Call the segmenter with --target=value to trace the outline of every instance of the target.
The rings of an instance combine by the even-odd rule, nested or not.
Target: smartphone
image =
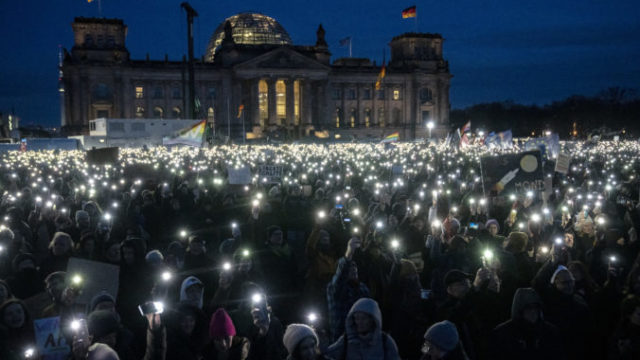
[[[88,332],[88,328],[87,323],[85,319],[80,319],[76,320],[72,320],[71,327],[73,331],[75,336],[79,339],[84,339],[88,338],[89,333]]]
[[[349,223],[351,222],[351,218],[344,218],[344,220],[343,218],[344,222]]]
[[[336,204],[335,207],[337,209],[342,210],[344,206],[341,204]]]
[[[478,225],[479,226],[477,223],[471,222],[470,222],[469,227],[472,229],[478,229]]]
[[[432,291],[433,290],[425,289],[421,289],[421,299],[427,300],[431,297]]]
[[[138,306],[138,308],[142,316],[144,316],[150,314],[159,314],[163,313],[164,309],[164,305],[160,302],[158,302],[150,301]]]

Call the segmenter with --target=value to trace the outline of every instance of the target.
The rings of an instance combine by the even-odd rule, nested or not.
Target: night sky
[[[417,4],[418,31],[441,33],[445,39],[444,53],[454,77],[451,84],[451,107],[460,108],[483,102],[508,100],[528,104],[545,104],[575,94],[593,95],[601,89],[612,86],[640,88],[640,0],[537,0],[533,1],[493,0],[469,0],[404,2],[375,0],[257,1],[189,0],[190,4],[200,13],[194,25],[196,57],[200,57],[205,50],[211,33],[227,17],[240,12],[255,11],[274,17],[283,25],[296,45],[311,45],[315,43],[315,30],[321,22],[334,59],[348,55],[348,49],[339,47],[338,40],[352,35],[354,57],[367,57],[380,63],[387,43],[396,35],[415,30],[414,19],[401,19],[401,9]],[[59,44],[70,50],[73,44],[72,21],[77,16],[98,16],[98,0],[41,0],[19,1],[0,0],[0,111],[7,113],[13,109],[25,125],[59,126],[59,99],[57,89],[57,50]],[[148,52],[152,59],[163,59],[166,53],[170,59],[179,60],[186,51],[186,19],[179,0],[102,0],[102,17],[121,18],[128,27],[127,46],[133,59],[143,59]]]

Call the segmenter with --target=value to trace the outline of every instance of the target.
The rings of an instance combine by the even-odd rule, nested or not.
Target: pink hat
[[[210,322],[209,333],[211,338],[217,338],[231,336],[236,336],[236,330],[234,325],[231,319],[227,313],[224,309],[220,308],[213,314]]]

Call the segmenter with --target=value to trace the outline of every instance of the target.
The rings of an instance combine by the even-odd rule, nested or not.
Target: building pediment
[[[315,60],[303,55],[288,47],[280,47],[247,61],[234,66],[235,71],[254,70],[291,70],[300,69],[322,71],[329,71],[331,68]]]

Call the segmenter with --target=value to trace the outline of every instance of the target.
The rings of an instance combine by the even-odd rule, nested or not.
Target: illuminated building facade
[[[159,118],[168,120],[186,118],[192,109],[195,118],[208,120],[217,133],[241,138],[244,131],[251,137],[264,137],[269,131],[279,130],[294,139],[322,130],[361,137],[377,137],[399,131],[401,140],[427,136],[426,122],[434,122],[433,136],[441,136],[448,129],[450,72],[442,53],[443,38],[439,34],[409,33],[394,37],[390,43],[391,57],[378,90],[375,85],[382,67],[364,58],[341,58],[332,62],[323,27],[318,26],[316,44],[306,46],[294,45],[285,29],[274,19],[258,13],[242,13],[227,18],[212,34],[205,54],[194,64],[195,86],[195,101],[193,105],[187,103],[187,61],[132,59],[125,45],[127,27],[120,19],[76,18],[73,24],[75,39],[71,52],[65,51],[63,64],[64,108],[63,128],[69,133],[88,133],[90,120],[98,118]]]

